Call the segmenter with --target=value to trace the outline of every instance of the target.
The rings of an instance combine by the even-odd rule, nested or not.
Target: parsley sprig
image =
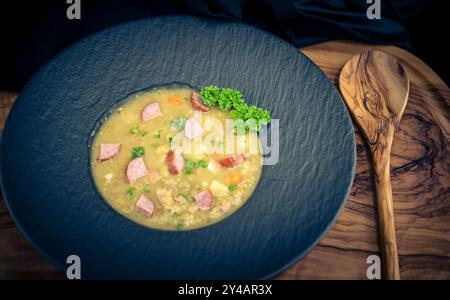
[[[203,101],[206,105],[211,106],[218,105],[221,110],[229,110],[232,117],[236,120],[242,120],[244,124],[245,130],[251,129],[252,130],[258,132],[261,126],[270,123],[271,119],[269,111],[256,106],[247,104],[242,94],[239,90],[228,88],[221,88],[216,85],[211,85],[201,88],[200,93]]]
[[[136,147],[132,148],[131,152],[131,156],[133,160],[134,159],[145,155],[145,151],[144,147],[140,146],[138,147]]]
[[[208,164],[209,163],[204,160],[200,160],[196,162],[188,159],[185,162],[185,174],[190,175],[188,174],[192,174],[193,171],[198,168],[207,168]]]

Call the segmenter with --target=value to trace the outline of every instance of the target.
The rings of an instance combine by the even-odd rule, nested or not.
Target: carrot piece
[[[242,179],[241,175],[238,173],[231,173],[233,174],[229,174],[228,178],[226,180],[227,184],[238,184]]]
[[[173,95],[169,97],[168,100],[169,103],[175,106],[181,106],[183,102],[181,96],[177,95]]]

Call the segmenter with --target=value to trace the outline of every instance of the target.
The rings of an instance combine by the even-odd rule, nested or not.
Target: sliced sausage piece
[[[121,146],[121,144],[101,144],[100,147],[100,153],[99,160],[101,161],[105,161],[110,159],[113,158],[119,154]]]
[[[142,157],[141,157],[134,159],[129,162],[126,171],[126,180],[129,184],[133,183],[138,179],[147,175],[148,173],[146,166]]]
[[[161,115],[162,115],[160,108],[158,103],[151,103],[145,107],[142,111],[141,116],[141,120],[144,122],[155,118]]]
[[[143,193],[139,198],[136,204],[136,209],[141,212],[146,216],[148,217],[152,217],[154,213],[155,209],[153,202],[146,196]]]
[[[193,117],[191,117],[186,121],[184,129],[184,135],[190,140],[202,135],[203,131],[203,129],[199,122]]]
[[[214,198],[211,192],[212,191],[206,190],[203,191],[195,195],[194,198],[195,198],[199,209],[203,211],[210,210],[212,207]]]
[[[220,160],[219,159],[219,164],[223,167],[227,168],[231,168],[236,166],[242,163],[245,159],[244,154],[235,154],[237,155],[232,155]]]
[[[195,92],[192,92],[191,99],[191,104],[194,109],[198,111],[205,112],[207,112],[209,109],[202,101],[199,93]]]
[[[183,170],[185,166],[185,161],[181,153],[177,150],[170,150],[167,155],[166,161],[169,173],[173,175],[176,175],[183,171]]]

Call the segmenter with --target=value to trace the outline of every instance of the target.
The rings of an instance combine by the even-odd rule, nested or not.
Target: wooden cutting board
[[[450,90],[445,84],[426,64],[410,53],[394,46],[376,46],[346,41],[332,41],[299,49],[314,61],[337,86],[339,72],[346,61],[353,55],[372,49],[382,50],[396,57],[406,70],[411,83],[408,105],[394,137],[391,162],[391,172],[401,279],[450,279]],[[357,145],[357,163],[355,181],[344,209],[329,233],[304,259],[277,277],[279,279],[366,279],[367,259],[371,254],[381,255],[378,240],[375,189],[368,152],[360,134],[355,126]],[[0,198],[0,279],[62,279],[66,276],[37,254],[21,234],[9,215],[4,201]],[[9,92],[0,92],[0,130],[17,95]]]

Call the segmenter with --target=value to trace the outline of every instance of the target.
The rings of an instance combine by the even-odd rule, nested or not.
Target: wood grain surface
[[[339,75],[339,87],[344,100],[354,120],[358,125],[361,132],[371,153],[376,191],[382,259],[384,268],[383,278],[400,280],[400,275],[396,237],[390,170],[390,161],[394,132],[400,121],[407,103],[409,92],[409,79],[403,67],[394,57],[384,52],[376,50],[371,50],[354,56],[346,62]]]
[[[339,73],[345,62],[354,55],[372,49],[378,49],[389,53],[399,60],[405,69],[411,83],[408,103],[401,121],[395,133],[392,147],[391,172],[401,279],[450,279],[450,158],[449,153],[450,121],[450,91],[440,78],[425,64],[407,51],[391,46],[376,46],[345,41],[333,41],[299,49],[314,61],[336,85]],[[346,204],[336,223],[322,241],[302,260],[278,276],[277,279],[366,279],[367,259],[369,255],[380,254],[374,178],[369,159],[369,153],[356,126],[357,160],[355,181]],[[64,279],[65,275],[36,253],[17,228],[8,212],[4,201],[0,199],[0,279]],[[0,92],[0,126],[2,130],[4,121],[17,94],[10,92]]]

